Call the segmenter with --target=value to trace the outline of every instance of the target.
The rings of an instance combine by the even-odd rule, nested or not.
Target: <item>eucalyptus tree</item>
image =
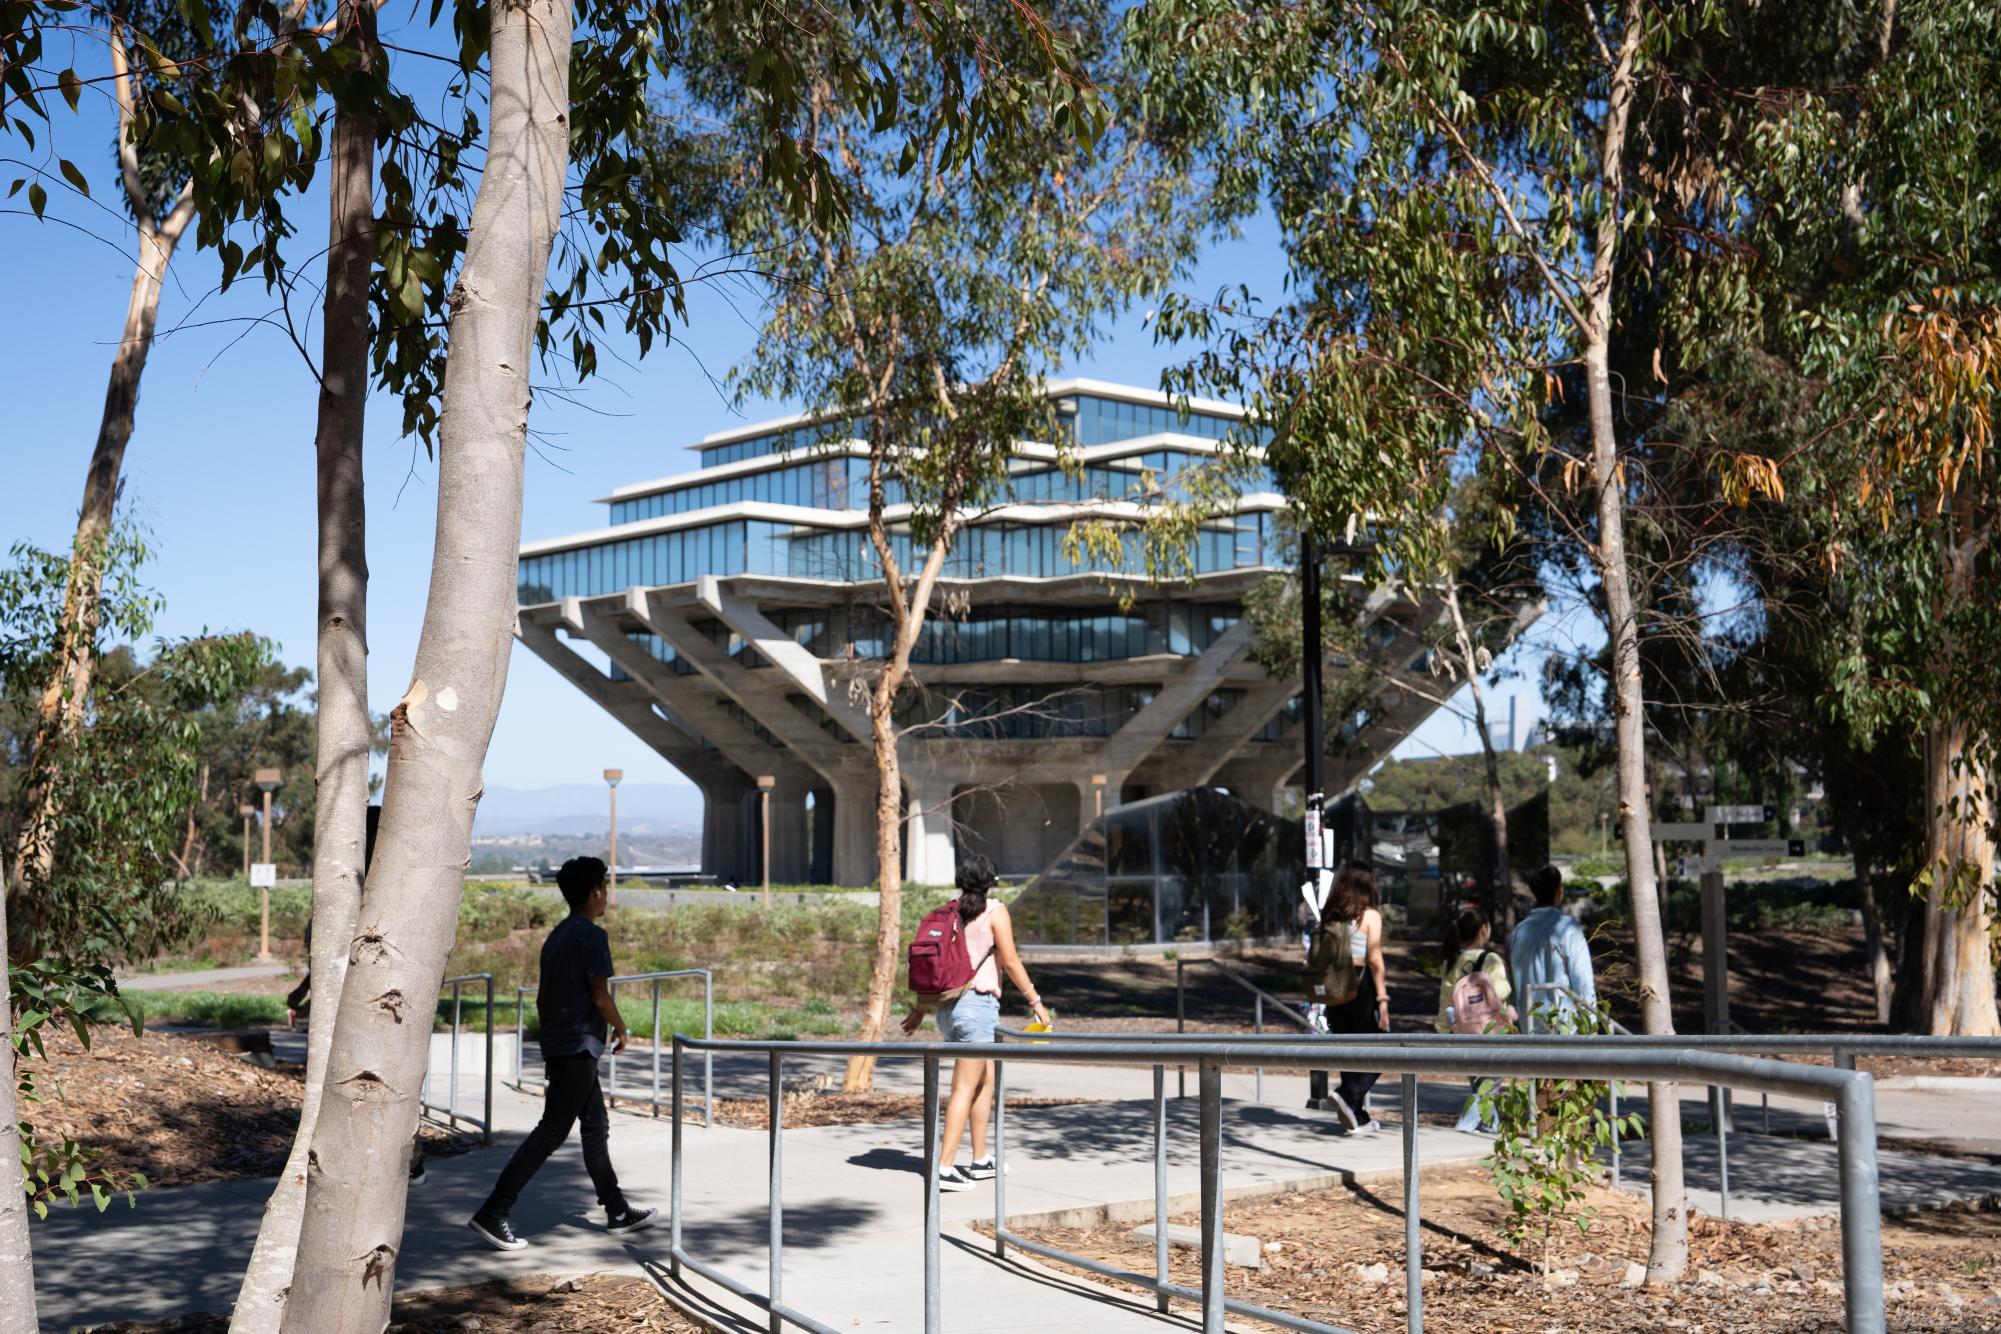
[[[1687,115],[1725,7],[1632,1],[1564,10],[1529,4],[1352,3],[1245,10],[1213,0],[1170,0],[1147,10],[1156,93],[1244,166],[1232,180],[1269,197],[1292,259],[1289,299],[1270,305],[1247,291],[1169,309],[1164,331],[1210,344],[1184,371],[1185,382],[1239,394],[1273,435],[1268,455],[1304,526],[1322,535],[1372,528],[1378,565],[1414,578],[1440,565],[1433,516],[1452,478],[1470,469],[1507,470],[1560,521],[1560,540],[1578,555],[1607,628],[1610,713],[1643,1023],[1650,1033],[1673,1031],[1651,835],[1639,606],[1634,595],[1627,520],[1639,478],[1620,424],[1629,405],[1670,391],[1675,365],[1655,358],[1645,381],[1613,376],[1620,284],[1629,270],[1660,274],[1655,292],[1712,320],[1741,320],[1742,282],[1709,261],[1728,254],[1732,196],[1705,130]],[[1649,1090],[1655,1171],[1650,1282],[1672,1282],[1685,1270],[1687,1246],[1678,1100],[1671,1085]],[[1770,494],[1778,484],[1770,459],[1743,452],[1710,460],[1738,489]],[[1576,405],[1575,429],[1561,420],[1566,401]]]
[[[753,254],[772,282],[762,337],[734,381],[742,395],[789,399],[835,415],[827,436],[866,443],[866,544],[850,560],[878,576],[886,634],[881,657],[862,678],[877,780],[875,819],[879,925],[861,1039],[877,1041],[885,1030],[900,948],[901,843],[906,804],[899,740],[911,659],[965,522],[1002,497],[1009,456],[1020,438],[1068,445],[1043,391],[1044,373],[1087,350],[1094,331],[1139,295],[1161,288],[1191,255],[1207,221],[1175,129],[1149,118],[1126,72],[1113,7],[1095,0],[1051,4],[1045,23],[1071,40],[1077,65],[1111,113],[1100,135],[1082,97],[1060,96],[969,154],[958,127],[934,121],[914,134],[842,88],[845,72],[867,41],[860,21],[833,16],[802,30],[798,138],[826,155],[846,210],[838,218],[798,210],[778,182],[758,179],[722,193],[719,222],[730,247]],[[759,59],[751,43],[711,48],[689,64],[684,94],[715,130],[705,136],[725,160],[751,158],[767,132],[765,110],[742,93],[743,72]],[[869,58],[918,100],[950,103],[975,76],[972,66],[933,59],[927,34],[915,27],[875,49]],[[985,58],[1011,67],[1035,63],[1042,35],[998,10],[976,25]],[[858,1056],[846,1072],[850,1090],[870,1087],[874,1061]]]
[[[1991,1035],[2001,1031],[1995,995],[1995,849],[2001,818],[2001,692],[1993,688],[2001,642],[2001,462],[1994,445],[1996,398],[2001,395],[2001,146],[2001,19],[1990,7],[1959,0],[1863,6],[1825,62],[1825,80],[1773,106],[1748,148],[1765,206],[1752,233],[1775,295],[1772,345],[1815,391],[1811,446],[1788,464],[1788,499],[1823,567],[1827,593],[1820,643],[1828,709],[1864,748],[1901,737],[1918,741],[1927,827],[1913,889],[1924,900],[1917,938],[1905,945],[1897,1010],[1927,1033]]]

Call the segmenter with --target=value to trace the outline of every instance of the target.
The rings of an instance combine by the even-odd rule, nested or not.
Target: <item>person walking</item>
[[[993,1043],[1000,1012],[1003,972],[1023,995],[1035,1019],[1047,1026],[1051,1021],[1017,951],[1009,910],[989,897],[998,877],[990,859],[975,853],[963,862],[956,873],[957,907],[969,958],[974,964],[973,980],[957,998],[937,1006],[937,1026],[947,1043]],[[994,1086],[992,1062],[985,1059],[955,1060],[939,1147],[938,1187],[942,1191],[965,1191],[997,1174],[988,1145]],[[921,996],[901,1024],[908,1035],[919,1028],[928,1008]],[[970,1123],[973,1159],[963,1170],[956,1163],[959,1144]]]
[[[1574,1029],[1577,1007],[1596,1008],[1595,973],[1588,940],[1580,924],[1561,909],[1564,894],[1562,872],[1553,865],[1544,865],[1529,875],[1529,886],[1537,907],[1518,924],[1509,943],[1515,985],[1521,996],[1526,1033],[1553,1022],[1558,1032]]]
[[[1335,876],[1313,945],[1308,971],[1308,995],[1322,998],[1329,1035],[1378,1033],[1388,1030],[1386,970],[1382,948],[1383,923],[1374,873],[1366,866],[1350,860]],[[1374,1133],[1381,1125],[1367,1110],[1366,1099],[1380,1074],[1343,1071],[1329,1102],[1350,1133]]]
[[[555,879],[571,911],[548,935],[541,950],[537,1008],[546,1078],[544,1110],[539,1121],[507,1163],[490,1195],[468,1222],[472,1231],[498,1250],[518,1250],[529,1244],[513,1231],[509,1215],[529,1181],[580,1121],[583,1159],[607,1218],[607,1231],[617,1236],[651,1226],[657,1211],[633,1206],[622,1192],[608,1152],[609,1118],[598,1074],[598,1060],[608,1048],[615,1054],[626,1047],[627,1029],[609,994],[608,981],[614,974],[607,932],[597,923],[610,907],[607,864],[594,856],[566,860]]]
[[[1462,902],[1450,925],[1446,967],[1442,970],[1439,1007],[1434,1027],[1441,1033],[1480,1034],[1504,1030],[1516,1020],[1515,1008],[1507,1003],[1511,994],[1506,963],[1490,945],[1492,930],[1486,912],[1476,903]],[[1471,1078],[1472,1092],[1455,1128],[1464,1133],[1481,1133],[1485,1125],[1477,1099],[1486,1077]]]

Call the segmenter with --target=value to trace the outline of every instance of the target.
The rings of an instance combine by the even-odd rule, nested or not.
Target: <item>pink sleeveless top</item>
[[[997,997],[1001,995],[1000,975],[992,920],[992,902],[980,915],[965,922],[965,938],[969,958],[975,963],[975,974],[968,990]]]

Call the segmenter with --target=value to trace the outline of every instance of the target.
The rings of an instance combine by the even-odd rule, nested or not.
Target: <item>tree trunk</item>
[[[571,10],[562,0],[523,0],[491,10],[490,136],[485,169],[471,221],[466,261],[453,291],[438,459],[438,512],[431,583],[412,682],[392,713],[389,765],[376,853],[363,891],[312,1146],[297,1263],[282,1328],[289,1334],[379,1334],[387,1323],[404,1222],[408,1159],[438,989],[453,941],[484,761],[511,657],[532,347],[567,170]]]
[[[1994,814],[1988,803],[1990,775],[1973,751],[1970,730],[1956,718],[1934,721],[1926,732],[1925,760],[1928,825],[1926,864],[1930,878],[1925,894],[1923,951],[1918,957],[1919,1017],[1923,1032],[1937,1036],[2001,1036],[1990,930],[1995,863]]]
[[[1490,911],[1495,939],[1506,940],[1514,925],[1514,895],[1508,841],[1507,812],[1497,753],[1493,746],[1475,647],[1463,617],[1456,577],[1448,573],[1444,581],[1445,602],[1452,620],[1454,634],[1473,699],[1476,725],[1481,740],[1494,852],[1490,898]]]
[[[363,444],[369,369],[375,121],[364,98],[336,105],[329,176],[330,233],[317,425],[318,591],[316,798],[310,973],[314,995],[300,1120],[288,1159],[269,1200],[231,1320],[231,1334],[276,1334],[282,1324],[299,1244],[309,1162],[361,896],[368,797],[370,724],[367,699],[366,566]],[[342,41],[359,52],[363,71],[377,59],[373,0],[342,0]]]
[[[40,763],[30,762],[24,817],[12,867],[9,908],[13,917],[10,944],[19,960],[39,955],[40,887],[53,870],[60,795],[56,758],[80,725],[94,669],[102,586],[104,545],[110,534],[125,453],[134,425],[139,385],[153,337],[165,271],[192,210],[179,207],[159,226],[142,216],[137,257],[120,343],[113,359],[97,439],[89,465],[69,567],[56,667],[39,700],[35,750]]]
[[[1853,851],[1853,864],[1861,901],[1861,912],[1865,936],[1865,950],[1870,962],[1874,1003],[1874,1022],[1880,1026],[1888,1026],[1891,1017],[1892,983],[1891,965],[1873,888],[1869,858],[1858,849]]]
[[[21,1157],[11,1141],[0,1153],[0,1334],[37,1334],[38,1324],[29,1222]],[[0,895],[0,990],[10,1001],[0,1004],[0,1126],[6,1127],[10,1141],[18,1125],[16,1069],[11,1020],[11,985],[7,969],[7,930],[4,895]]]
[[[878,1042],[885,1035],[894,990],[901,937],[902,826],[905,816],[893,710],[896,695],[907,672],[907,654],[900,654],[892,658],[871,693],[870,712],[874,758],[878,773],[876,836],[879,903],[875,947],[860,1042]],[[876,1061],[872,1056],[853,1056],[846,1065],[843,1092],[869,1092],[872,1088]]]

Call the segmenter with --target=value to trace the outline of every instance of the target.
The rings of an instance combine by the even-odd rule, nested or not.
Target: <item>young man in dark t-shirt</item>
[[[650,1227],[656,1210],[631,1206],[621,1191],[608,1154],[609,1118],[596,1067],[608,1044],[614,1053],[624,1049],[628,1031],[609,995],[607,981],[614,974],[607,932],[595,923],[608,909],[608,869],[601,859],[584,857],[569,859],[558,872],[557,883],[572,912],[550,932],[542,948],[537,1003],[546,1076],[545,1109],[539,1122],[511,1158],[487,1200],[468,1223],[490,1245],[506,1251],[527,1246],[512,1230],[508,1215],[529,1181],[580,1120],[583,1158],[613,1235]]]

